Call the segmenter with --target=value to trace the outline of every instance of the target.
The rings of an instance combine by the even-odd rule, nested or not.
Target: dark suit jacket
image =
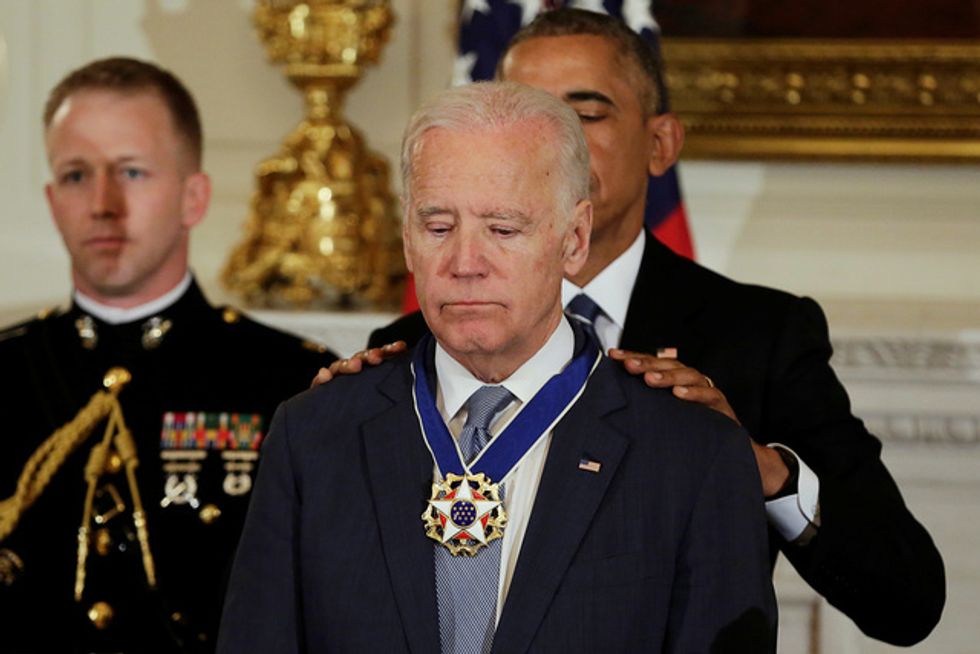
[[[660,347],[677,347],[679,360],[707,374],[726,395],[745,429],[760,443],[780,442],[794,449],[820,479],[821,528],[808,546],[791,545],[771,530],[773,560],[780,549],[808,583],[870,636],[893,644],[910,645],[924,638],[938,622],[945,602],[945,577],[941,557],[927,532],[908,511],[899,491],[880,458],[881,443],[852,415],[847,394],[828,363],[832,352],[825,317],[816,302],[771,289],[736,283],[676,254],[649,236],[630,303],[621,345],[625,349],[651,353]],[[427,330],[420,314],[411,314],[372,334],[371,346],[402,339],[412,343]]]
[[[601,362],[583,396],[556,427],[519,558],[494,641],[494,652],[763,652],[772,650],[775,617],[759,477],[745,434],[722,416],[645,387],[608,360]],[[431,489],[434,463],[422,440],[412,401],[409,357],[404,356],[354,377],[344,377],[291,399],[277,411],[234,567],[222,620],[218,652],[398,652],[437,653],[440,647],[432,543],[424,534],[421,516]],[[602,463],[598,474],[577,469],[583,455]]]

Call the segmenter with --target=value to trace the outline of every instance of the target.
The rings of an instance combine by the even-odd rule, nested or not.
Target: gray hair
[[[444,129],[454,132],[483,132],[518,125],[525,122],[540,120],[551,126],[557,139],[558,170],[560,183],[557,191],[559,208],[564,218],[570,219],[577,202],[590,198],[590,169],[588,149],[578,116],[568,105],[544,91],[513,82],[478,82],[442,91],[414,114],[407,127],[403,139],[401,153],[401,170],[404,200],[403,206],[408,210],[411,204],[413,166],[426,132],[433,129]]]

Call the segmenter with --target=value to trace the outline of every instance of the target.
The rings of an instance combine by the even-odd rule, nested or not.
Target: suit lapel
[[[523,541],[517,565],[494,639],[494,652],[523,652],[527,650],[582,539],[585,535],[628,446],[628,439],[602,417],[626,405],[620,384],[613,376],[610,361],[603,361],[595,372],[585,393],[555,429],[529,523]],[[579,470],[578,465],[583,456],[602,464],[598,473]]]
[[[369,481],[381,532],[381,545],[410,650],[417,653],[439,652],[438,618],[435,591],[432,541],[425,536],[421,516],[431,489],[433,466],[432,459],[422,440],[413,406],[411,391],[410,357],[405,356],[379,386],[379,390],[395,403],[390,409],[362,426],[362,431]]]
[[[682,280],[691,278],[677,274],[681,268],[691,264],[648,234],[643,257],[631,297],[621,341],[622,349],[655,354],[656,348],[671,347],[678,348],[677,358],[690,365],[699,360],[704,340],[696,335],[697,329],[696,317],[703,307],[704,299],[697,289],[684,285]]]

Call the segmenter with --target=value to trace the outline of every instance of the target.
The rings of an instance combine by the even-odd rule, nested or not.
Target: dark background
[[[980,0],[653,0],[654,13],[665,37],[719,37],[730,38],[753,37],[778,38],[872,38],[970,39],[980,41]]]

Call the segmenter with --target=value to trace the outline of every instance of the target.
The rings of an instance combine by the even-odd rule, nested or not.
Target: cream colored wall
[[[158,60],[184,78],[200,102],[206,133],[206,165],[214,179],[215,196],[209,217],[195,234],[192,257],[198,275],[212,295],[226,297],[215,279],[247,212],[253,165],[276,150],[279,140],[301,117],[300,97],[266,58],[251,26],[248,0],[1,0],[0,36],[5,54],[0,70],[0,184],[5,210],[0,218],[0,321],[64,299],[68,289],[65,257],[44,205],[42,187],[47,178],[38,120],[45,93],[69,68],[94,57],[122,53]],[[980,320],[980,168],[915,165],[870,165],[686,162],[681,174],[700,260],[739,279],[781,287],[821,299],[835,318],[866,324],[882,311],[893,321],[977,327]],[[347,102],[347,117],[367,133],[371,145],[394,161],[402,127],[418,102],[447,84],[453,56],[451,3],[444,0],[394,0],[397,22],[380,67],[369,69]]]
[[[954,415],[977,421],[980,401],[980,166],[686,162],[680,174],[701,261],[740,280],[776,286],[819,299],[831,317],[834,334],[856,354],[845,375],[859,412],[885,416]],[[213,176],[215,193],[209,217],[195,232],[191,260],[208,294],[216,301],[228,300],[216,278],[247,214],[253,165],[272,153],[301,116],[300,97],[266,60],[249,22],[249,0],[0,0],[0,325],[65,300],[69,291],[67,261],[42,199],[47,176],[38,122],[45,93],[69,69],[95,57],[121,53],[154,59],[173,69],[191,88],[201,106],[206,133],[206,167]],[[979,525],[980,459],[975,421],[971,441],[963,443],[959,423],[929,444],[886,441],[886,455],[909,500],[945,552],[951,580],[950,607],[936,637],[912,651],[972,652],[978,632],[971,608],[980,600],[980,573],[975,562],[980,531],[961,529],[961,524]],[[350,95],[346,115],[367,134],[371,145],[394,161],[403,124],[420,101],[448,83],[453,55],[451,2],[447,0],[392,0],[398,21],[380,66],[370,70]],[[885,652],[891,649],[860,638],[852,627],[817,602],[791,574],[779,572],[784,615],[782,652]],[[359,318],[306,316],[292,325],[335,325],[357,344]],[[813,633],[820,633],[820,647],[809,645]]]
[[[159,61],[184,80],[199,102],[206,136],[205,166],[213,177],[214,196],[207,220],[195,231],[192,248],[192,264],[211,297],[225,297],[216,279],[228,251],[240,235],[252,187],[252,170],[256,163],[277,151],[279,141],[302,117],[302,99],[277,69],[268,63],[250,22],[251,1],[227,0],[0,0],[0,69],[0,191],[5,206],[0,219],[0,324],[66,299],[69,288],[66,258],[43,201],[43,185],[48,180],[39,125],[45,94],[69,70],[90,59],[119,53]],[[447,85],[451,70],[453,22],[449,4],[440,0],[395,0],[396,25],[380,66],[368,69],[362,82],[350,93],[347,118],[367,134],[370,145],[393,160],[397,156],[402,127],[420,100]]]

